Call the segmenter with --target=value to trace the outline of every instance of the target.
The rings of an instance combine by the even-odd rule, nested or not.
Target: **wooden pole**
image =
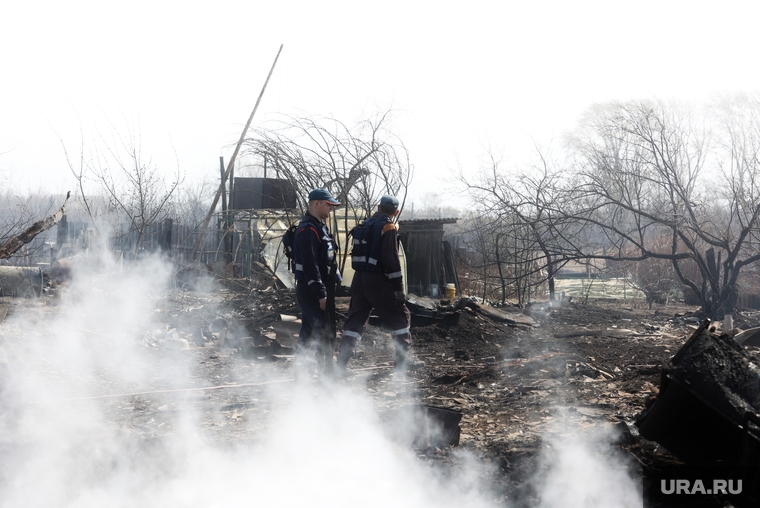
[[[253,109],[243,130],[228,165],[224,178],[225,181],[230,175],[238,154],[246,135],[252,121],[258,108],[269,81],[273,72],[282,49],[283,45],[281,44],[275,59]],[[224,189],[223,181],[216,194],[208,214],[201,229],[200,235],[194,247],[191,259],[191,263],[195,262],[197,255],[199,249],[203,243],[208,225],[212,217],[218,203],[220,196]]]
[[[222,232],[222,239],[224,247],[224,259],[225,265],[230,263],[233,261],[232,256],[233,244],[231,232],[232,216],[231,206],[228,205],[226,186],[225,171],[223,157],[220,157],[220,170],[222,190],[221,196],[222,200],[222,218],[219,224],[219,226]]]
[[[222,211],[226,213],[228,209],[227,205],[226,188],[226,184],[225,171],[223,158],[224,157],[220,156],[220,165],[221,187]]]

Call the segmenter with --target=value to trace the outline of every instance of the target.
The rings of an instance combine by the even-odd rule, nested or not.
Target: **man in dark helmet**
[[[355,228],[353,233],[352,267],[355,271],[351,286],[351,298],[348,315],[339,349],[337,364],[338,371],[344,374],[349,361],[355,354],[355,350],[365,330],[372,310],[379,316],[384,326],[389,329],[393,340],[395,352],[395,367],[397,371],[405,371],[409,368],[419,368],[423,363],[410,360],[408,353],[412,340],[410,330],[410,313],[405,304],[406,299],[403,282],[403,274],[399,257],[399,248],[398,227],[392,219],[398,215],[399,200],[394,196],[385,195],[381,198],[378,210],[374,215]]]
[[[336,258],[336,244],[325,222],[334,208],[342,204],[325,189],[314,189],[309,194],[308,210],[301,220],[295,232],[293,247],[294,268],[296,283],[296,297],[302,313],[302,325],[296,347],[295,358],[296,375],[303,375],[316,369],[320,358],[328,363],[325,367],[329,370],[332,366],[332,350],[333,344],[330,338],[334,333],[328,311],[328,292],[332,297],[336,278],[340,280]]]

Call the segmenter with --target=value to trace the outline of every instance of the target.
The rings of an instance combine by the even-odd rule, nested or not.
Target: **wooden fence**
[[[222,213],[213,217],[197,255],[198,262],[212,265],[216,263],[234,264],[237,276],[250,277],[256,262],[260,260],[262,251],[274,238],[279,246],[279,239],[290,224],[290,219],[277,213],[255,215],[251,213],[237,215],[228,228],[224,228]],[[192,258],[194,248],[201,235],[199,227],[187,225],[168,219],[148,226],[142,235],[131,229],[129,224],[121,224],[109,231],[100,231],[108,236],[108,248],[122,255],[125,260],[132,260],[147,253],[161,252],[177,264],[189,263]],[[55,259],[71,255],[94,246],[98,235],[90,222],[69,221],[65,218],[57,226],[36,236],[30,243],[25,245],[9,262],[16,265],[33,266],[45,266],[53,263]],[[224,242],[225,235],[232,240]]]

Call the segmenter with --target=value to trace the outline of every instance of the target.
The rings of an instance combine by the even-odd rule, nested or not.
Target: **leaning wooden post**
[[[231,173],[239,151],[249,127],[254,117],[275,67],[283,46],[282,43],[256,102],[252,112],[242,132],[238,142],[230,160],[223,180],[228,179]],[[200,235],[194,247],[191,259],[191,264],[196,261],[197,253],[205,238],[206,230],[218,203],[220,196],[224,189],[224,182],[222,182],[218,189],[208,214],[201,228]]]

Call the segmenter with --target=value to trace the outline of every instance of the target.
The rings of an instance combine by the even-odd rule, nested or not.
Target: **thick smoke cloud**
[[[245,442],[217,443],[198,425],[201,418],[183,391],[165,395],[174,410],[172,431],[159,435],[129,433],[124,408],[137,404],[134,398],[100,397],[113,394],[197,387],[195,356],[153,348],[153,339],[167,330],[160,314],[172,297],[172,269],[159,259],[144,260],[133,266],[119,267],[106,258],[80,268],[58,307],[27,301],[0,329],[4,368],[0,398],[0,507],[154,507],[313,506],[348,507],[365,506],[472,507],[503,506],[483,481],[493,473],[485,463],[462,451],[454,470],[431,466],[384,423],[369,395],[358,387],[279,384],[262,394],[270,409],[256,414],[265,421],[248,422],[260,432]],[[541,506],[628,507],[611,492],[629,493],[631,482],[580,440],[556,448],[550,472],[540,479]],[[588,477],[599,479],[591,485]]]

